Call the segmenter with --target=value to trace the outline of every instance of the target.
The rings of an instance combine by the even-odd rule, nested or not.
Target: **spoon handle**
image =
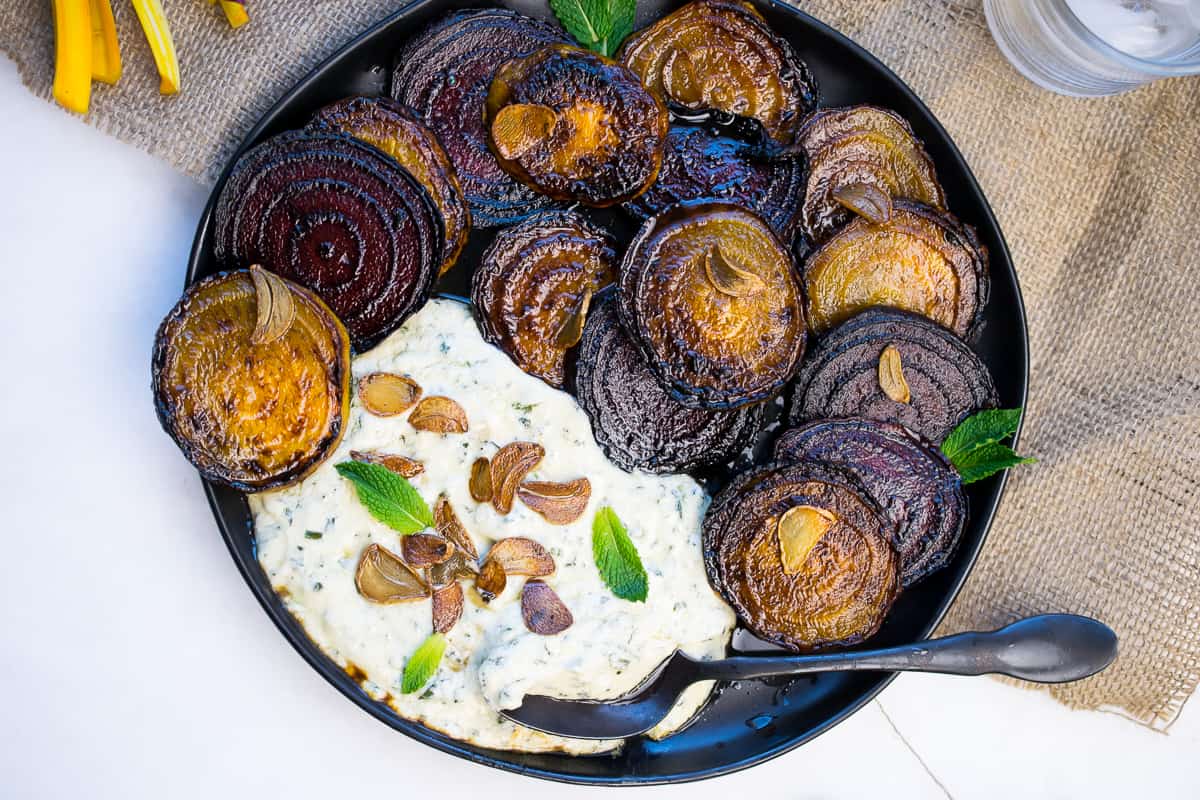
[[[968,632],[898,647],[820,655],[740,656],[714,661],[696,661],[700,679],[738,680],[769,676],[832,671],[907,671],[970,675],[997,673],[1035,682],[1056,683],[1077,680],[1095,674],[1109,665],[1117,656],[1117,637],[1111,629],[1094,619],[1069,614],[1049,614],[1025,618],[992,632]]]

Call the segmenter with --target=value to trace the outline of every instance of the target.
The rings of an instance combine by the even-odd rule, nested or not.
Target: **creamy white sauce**
[[[470,430],[463,436],[415,431],[403,415],[384,419],[365,413],[355,396],[346,435],[338,450],[314,474],[295,486],[251,496],[260,564],[315,643],[339,665],[355,667],[366,675],[364,690],[402,715],[456,738],[494,748],[582,753],[609,751],[620,743],[558,738],[516,726],[496,712],[519,705],[525,693],[571,698],[610,698],[630,690],[677,648],[701,657],[722,657],[735,617],[708,585],[701,558],[700,527],[708,497],[691,477],[626,473],[609,462],[594,441],[588,419],[571,396],[521,372],[504,354],[482,339],[466,305],[436,298],[385,341],[353,362],[354,379],[377,370],[409,375],[430,395],[450,396],[466,410]],[[483,555],[494,540],[523,535],[543,544],[555,558],[557,572],[547,579],[574,616],[572,627],[549,638],[526,630],[520,612],[521,578],[510,579],[504,593],[489,605],[473,602],[469,586],[463,617],[447,635],[447,649],[436,675],[416,694],[399,693],[406,659],[432,632],[430,601],[377,606],[357,595],[353,576],[361,551],[373,542],[399,553],[399,534],[372,518],[333,465],[349,459],[350,449],[397,453],[423,462],[426,471],[410,480],[430,505],[444,492]],[[586,513],[570,526],[553,526],[518,501],[506,517],[472,500],[467,487],[471,463],[514,440],[541,443],[547,454],[529,479],[559,481],[587,476],[592,492]],[[625,524],[649,575],[649,592],[644,604],[619,599],[603,584],[593,559],[591,527],[595,510],[610,504]],[[686,723],[707,698],[711,686],[699,685],[690,690],[653,735],[662,736]]]

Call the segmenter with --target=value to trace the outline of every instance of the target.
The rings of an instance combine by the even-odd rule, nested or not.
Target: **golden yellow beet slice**
[[[796,373],[805,350],[806,328],[800,288],[791,254],[760,218],[745,209],[722,203],[684,203],[646,222],[627,250],[619,274],[619,308],[625,327],[633,336],[655,376],[677,401],[693,408],[732,408],[765,400],[775,394]]]
[[[250,269],[214,275],[190,287],[159,328],[153,358],[153,388],[159,422],[206,479],[249,492],[287,485],[303,478],[335,449],[343,433],[349,410],[350,345],[347,332],[328,307],[311,292],[278,277],[256,283]],[[290,306],[291,322],[264,339],[259,318],[260,303],[272,301],[263,287],[285,288],[290,294],[290,303],[272,302],[275,308]]]
[[[730,0],[695,0],[626,39],[617,58],[640,77],[648,89],[672,103],[693,111],[723,113],[757,120],[771,139],[783,145],[792,144],[804,115],[817,105],[816,87],[806,65],[797,57],[788,42],[774,33],[751,4]]]
[[[897,201],[889,222],[879,225],[858,217],[810,255],[803,269],[809,322],[815,332],[822,333],[859,312],[874,306],[894,307],[923,315],[964,338],[973,330],[986,303],[989,285],[986,249],[979,243],[974,231],[946,213],[919,204]]]

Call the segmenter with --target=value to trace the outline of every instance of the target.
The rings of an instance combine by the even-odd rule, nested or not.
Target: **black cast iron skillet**
[[[388,706],[372,701],[347,674],[320,651],[283,607],[257,562],[249,510],[242,494],[220,486],[205,485],[220,530],[241,573],[271,619],[306,661],[350,700],[381,721],[419,741],[472,761],[536,777],[586,784],[646,784],[688,781],[729,773],[778,756],[824,732],[868,702],[894,675],[877,673],[832,673],[737,682],[724,686],[688,729],[659,743],[636,737],[616,756],[583,757],[493,751],[458,742],[395,715]],[[998,224],[969,168],[941,125],[907,86],[869,53],[824,24],[775,0],[753,0],[772,27],[790,41],[815,74],[825,107],[869,102],[894,109],[909,121],[933,158],[954,214],[977,229],[991,256],[992,296],[984,314],[985,326],[976,347],[995,378],[1003,408],[1025,405],[1028,359],[1025,316],[1016,275]],[[386,94],[392,61],[402,42],[433,20],[452,10],[495,4],[462,0],[416,0],[358,37],[319,66],[268,111],[242,144],[243,149],[284,130],[303,126],[319,107],[352,94]],[[864,646],[885,647],[927,637],[945,614],[976,559],[1003,491],[1005,478],[1002,474],[967,487],[971,513],[959,550],[948,566],[902,594],[881,631]],[[216,271],[212,253],[212,209],[229,168],[218,182],[201,219],[186,275],[189,284]],[[443,292],[466,295],[470,271],[492,234],[477,230],[455,268],[442,281]],[[638,27],[681,4],[675,0],[640,0]],[[622,242],[629,239],[634,226],[617,212],[595,213],[598,222],[608,225]],[[546,0],[509,0],[502,4],[534,16],[550,16]]]

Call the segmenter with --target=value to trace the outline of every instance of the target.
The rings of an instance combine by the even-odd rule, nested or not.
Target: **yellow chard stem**
[[[177,56],[166,18],[159,0],[131,0],[136,12],[152,52],[160,78],[160,93],[167,95],[177,93],[180,88],[180,74]]]
[[[92,38],[91,77],[95,80],[114,85],[120,78],[122,69],[119,47],[110,0],[90,0],[90,15]]]
[[[244,3],[233,0],[220,0],[220,4],[231,27],[235,29],[239,28],[249,21],[248,15]]]
[[[53,96],[60,105],[69,110],[81,114],[87,114],[90,99],[92,59],[92,34],[90,18],[89,0],[52,0],[55,30],[55,72],[53,84]]]

